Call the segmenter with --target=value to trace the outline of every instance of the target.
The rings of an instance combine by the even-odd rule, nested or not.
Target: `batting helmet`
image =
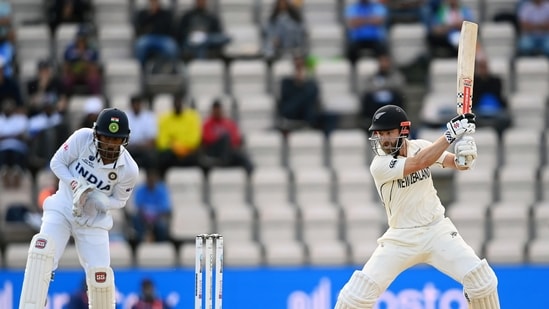
[[[119,109],[113,108],[106,108],[100,112],[94,125],[95,134],[112,137],[128,138],[130,133],[129,122],[127,117],[125,113]]]
[[[114,108],[106,108],[100,112],[94,125],[94,142],[101,158],[104,160],[117,160],[122,150],[121,146],[127,147],[130,131],[127,115],[121,110]],[[112,146],[112,144],[106,143],[99,136],[114,138],[122,138],[123,140],[121,145]]]
[[[372,123],[370,127],[369,126],[369,131],[378,131],[396,129],[398,128],[401,129],[401,134],[407,137],[409,134],[409,130],[411,123],[405,111],[401,107],[394,105],[385,105],[377,110],[374,114],[372,119]]]

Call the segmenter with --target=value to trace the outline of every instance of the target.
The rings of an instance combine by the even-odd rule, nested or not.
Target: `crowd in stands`
[[[79,24],[72,41],[65,46],[57,46],[59,57],[47,56],[36,62],[36,75],[25,81],[18,76],[21,65],[15,40],[17,25],[13,23],[11,2],[0,1],[0,170],[5,188],[17,188],[24,173],[28,171],[34,176],[48,165],[50,157],[71,132],[81,127],[92,127],[98,112],[109,104],[110,99],[105,86],[103,59],[96,42],[98,25],[93,21],[93,0],[48,0],[46,21],[53,37],[63,23]],[[147,173],[147,180],[136,189],[134,198],[137,211],[133,219],[135,241],[155,240],[162,241],[167,239],[171,203],[165,182],[166,172],[173,167],[199,166],[207,174],[213,167],[240,166],[250,175],[254,172],[254,159],[246,152],[246,138],[237,119],[231,116],[226,105],[216,98],[212,100],[208,117],[204,119],[186,92],[172,93],[172,109],[164,113],[154,113],[147,93],[134,93],[127,103],[126,113],[129,119],[131,135],[127,149]],[[427,29],[425,40],[430,52],[426,57],[455,57],[462,20],[478,21],[478,17],[462,0],[349,0],[341,4],[341,21],[345,30],[342,57],[354,67],[361,58],[377,59],[378,70],[372,75],[364,77],[364,91],[360,95],[359,127],[367,128],[375,110],[386,103],[406,107],[408,103],[404,92],[407,82],[401,68],[395,65],[388,36],[390,27],[399,23],[421,23]],[[277,129],[285,133],[301,128],[312,128],[329,134],[338,128],[338,115],[322,109],[324,91],[315,76],[315,55],[311,53],[310,30],[303,8],[309,0],[262,0],[263,5],[271,6],[269,14],[258,26],[262,44],[257,56],[270,65],[283,58],[292,59],[293,72],[277,81],[275,116]],[[131,17],[133,32],[133,56],[144,70],[146,65],[159,59],[187,63],[200,59],[220,59],[231,62],[224,50],[233,43],[213,0],[196,0],[188,10],[178,12],[161,0],[147,0],[145,7],[134,7]],[[479,126],[491,126],[500,132],[513,125],[501,78],[493,73],[479,43],[473,103]],[[549,55],[549,0],[522,0],[517,2],[516,12],[505,17],[517,28],[516,56]],[[70,99],[77,95],[88,96],[82,117],[75,128],[70,111]]]

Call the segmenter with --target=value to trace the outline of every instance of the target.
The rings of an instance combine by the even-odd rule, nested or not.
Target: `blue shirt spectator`
[[[149,169],[147,172],[146,182],[138,185],[135,190],[134,195],[134,201],[136,209],[136,213],[134,218],[135,238],[135,242],[141,242],[145,240],[150,240],[159,242],[169,240],[169,225],[171,217],[171,203],[168,188],[164,182],[160,180],[157,170]]]
[[[359,58],[361,50],[366,49],[372,50],[375,55],[387,54],[387,33],[388,11],[386,6],[373,0],[359,0],[355,3],[348,5],[345,11],[345,17],[347,29],[347,56],[351,62],[355,62]]]

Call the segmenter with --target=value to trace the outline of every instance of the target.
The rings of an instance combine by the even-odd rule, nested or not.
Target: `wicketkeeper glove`
[[[71,183],[71,188],[73,192],[73,205],[72,212],[75,217],[80,217],[82,214],[83,207],[87,199],[88,194],[94,189],[94,186],[84,181],[80,182],[74,179]]]
[[[464,135],[461,139],[457,141],[454,147],[455,151],[455,160],[456,166],[461,167],[471,168],[473,166],[474,162],[477,157],[477,148],[476,143],[473,137],[469,135]]]
[[[467,113],[465,114],[459,115],[451,119],[447,124],[447,129],[445,133],[445,137],[450,144],[465,134],[470,133],[474,133],[476,128],[475,121],[475,115],[471,113]]]

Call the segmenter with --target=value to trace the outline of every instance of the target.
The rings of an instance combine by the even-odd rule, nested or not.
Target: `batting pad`
[[[466,295],[473,309],[499,309],[500,307],[497,290],[497,277],[484,258],[480,263],[467,274],[465,276],[463,280],[463,284]]]
[[[52,278],[54,259],[55,245],[53,241],[48,235],[42,234],[36,234],[32,239],[29,249],[21,295],[19,309],[31,309],[44,308],[46,302],[48,289]]]
[[[372,309],[381,292],[378,285],[365,274],[361,271],[355,271],[347,283],[341,291],[334,309]]]
[[[88,289],[89,307],[91,309],[114,309],[116,304],[115,301],[115,295],[114,274],[112,268],[108,267],[99,267],[95,268],[91,268],[87,270],[86,275]]]

